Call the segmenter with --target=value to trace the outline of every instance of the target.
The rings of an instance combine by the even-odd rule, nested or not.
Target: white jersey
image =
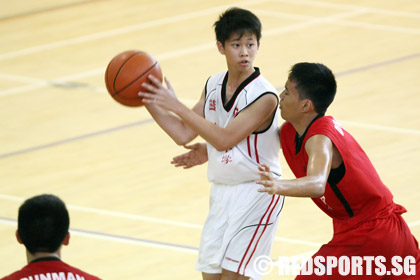
[[[279,111],[277,107],[270,126],[265,131],[255,132],[244,139],[230,150],[224,151],[218,151],[207,142],[208,160],[208,180],[213,183],[232,185],[246,182],[255,181],[260,178],[257,167],[260,163],[264,163],[270,166],[271,170],[275,177],[281,176],[281,169],[279,159],[279,152],[280,148],[278,132]],[[225,127],[239,114],[259,98],[266,94],[273,94],[278,98],[277,91],[260,73],[258,68],[255,68],[255,72],[248,77],[238,88],[229,102],[224,105],[224,101],[226,94],[227,72],[216,74],[210,77],[207,82],[205,92],[205,97],[204,114],[206,119],[221,127]]]

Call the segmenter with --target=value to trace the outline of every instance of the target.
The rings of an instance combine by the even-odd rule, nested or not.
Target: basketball
[[[105,76],[105,82],[107,90],[114,100],[123,105],[133,107],[143,106],[142,98],[138,96],[138,91],[144,91],[144,89],[141,85],[142,83],[151,81],[146,77],[151,74],[156,77],[162,82],[162,72],[157,60],[146,52],[134,50],[129,50],[116,55],[109,63],[106,69]]]

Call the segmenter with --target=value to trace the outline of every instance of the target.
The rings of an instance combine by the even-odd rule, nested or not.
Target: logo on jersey
[[[209,110],[211,111],[213,111],[211,110],[216,111],[216,100],[212,99],[210,100],[209,101]]]
[[[333,210],[333,208],[326,203],[326,199],[325,196],[320,197],[320,200],[327,206],[328,210]]]
[[[221,161],[222,163],[229,164],[231,161],[232,163],[232,157],[228,154],[224,154]]]
[[[234,110],[233,116],[236,117],[238,115],[239,111],[240,110],[236,107]]]

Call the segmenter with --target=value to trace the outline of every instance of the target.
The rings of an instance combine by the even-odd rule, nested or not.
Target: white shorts
[[[203,229],[200,245],[198,260],[196,266],[197,271],[213,274],[221,273],[223,269],[235,272],[253,279],[261,279],[262,275],[254,269],[254,263],[257,258],[262,255],[269,256],[277,228],[280,213],[282,209],[285,197],[277,195],[271,195],[257,191],[261,186],[252,182],[238,185],[223,185],[213,184],[210,194],[210,208],[208,216]]]

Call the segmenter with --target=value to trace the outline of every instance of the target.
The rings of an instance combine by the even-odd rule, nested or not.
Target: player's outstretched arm
[[[188,143],[196,137],[197,133],[184,123],[182,119],[177,116],[155,102],[151,101],[147,97],[142,99],[145,106],[156,122],[178,145],[184,145]],[[174,102],[180,103],[177,98],[171,85],[165,77],[166,89],[161,83],[159,89],[159,94],[153,94],[151,98],[155,98],[163,96],[167,96],[166,100],[173,100],[173,104]],[[192,111],[197,113],[198,115],[202,114],[203,110],[204,102],[204,94],[202,94],[202,97],[194,107]],[[143,96],[144,93],[139,93],[139,96]]]
[[[208,161],[207,148],[205,143],[197,143],[192,145],[187,145],[183,146],[191,151],[188,151],[188,152],[175,157],[173,159],[171,162],[176,167],[182,167],[185,169],[187,169],[195,166],[200,165]]]
[[[143,97],[143,103],[148,104],[155,104],[165,109],[174,113],[181,118],[183,122],[215,148],[220,151],[230,149],[248,136],[262,127],[266,128],[271,123],[273,115],[277,109],[278,101],[276,94],[266,94],[264,95],[241,112],[225,127],[220,127],[209,121],[203,118],[204,92],[198,104],[201,109],[200,113],[197,106],[192,111],[179,101],[169,90],[165,88],[159,80],[152,76],[149,77],[153,84],[141,84],[150,92],[142,92],[138,94]]]
[[[255,183],[260,184],[264,187],[258,190],[260,192],[265,192],[271,194],[277,194],[296,197],[318,197],[323,195],[330,171],[333,157],[333,145],[331,140],[327,137],[323,135],[314,135],[306,141],[305,149],[308,155],[307,176],[291,180],[275,180],[271,174],[270,167],[265,164],[261,164],[258,168],[261,179]]]

